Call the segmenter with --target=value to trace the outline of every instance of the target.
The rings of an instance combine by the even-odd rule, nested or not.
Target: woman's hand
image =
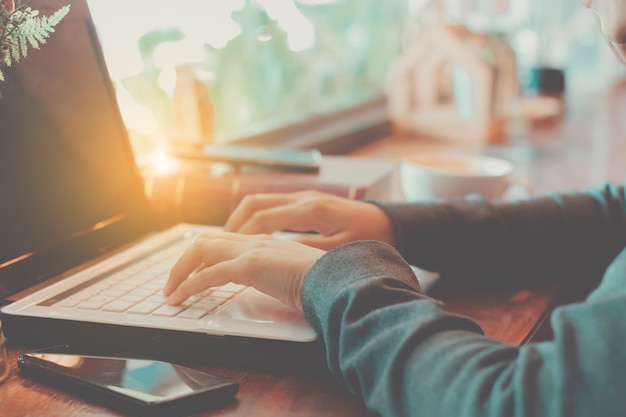
[[[314,191],[305,191],[285,194],[259,194],[246,196],[233,212],[224,227],[224,231],[248,234],[270,234],[274,232],[286,230],[302,232],[314,232],[318,234],[305,234],[295,238],[298,242],[325,250],[329,250],[347,242],[359,240],[376,240],[385,242],[393,245],[393,235],[390,221],[383,211],[373,204],[348,199]]]
[[[183,254],[171,271],[169,279],[163,291],[170,305],[178,305],[190,296],[210,287],[219,286],[229,282],[251,286],[297,309],[302,312],[301,295],[304,279],[312,266],[325,252],[293,241],[279,239],[266,235],[247,235],[218,232],[210,232],[199,237]]]

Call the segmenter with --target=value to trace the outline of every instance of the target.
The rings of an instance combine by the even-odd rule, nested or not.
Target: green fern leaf
[[[4,63],[6,66],[10,66],[11,64],[11,55],[9,50],[8,49],[5,51],[3,51],[3,59]]]
[[[17,37],[11,46],[11,52],[10,57],[18,63],[21,57],[21,40]],[[12,63],[7,64],[10,66],[11,64]]]
[[[46,38],[40,34],[32,33],[34,34],[30,34],[25,37],[29,44],[35,49],[39,49],[40,41],[42,44],[45,43]]]
[[[55,26],[69,13],[70,9],[70,5],[65,5],[58,10],[47,18],[47,23],[50,27],[52,29],[51,32],[55,32],[54,31],[53,27]]]
[[[21,15],[13,14],[9,16],[5,16],[1,23],[4,29],[0,34],[1,46],[6,49],[3,57],[4,64],[10,67],[13,61],[18,62],[23,58],[27,58],[29,47],[39,49],[42,44],[46,43],[48,37],[55,31],[54,27],[69,13],[70,4],[62,7],[51,15],[47,16],[39,17],[37,10],[33,11],[30,7],[25,8],[21,13]],[[0,71],[0,81],[4,80],[4,76]]]

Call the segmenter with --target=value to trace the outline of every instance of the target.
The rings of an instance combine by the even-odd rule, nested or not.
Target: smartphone
[[[18,358],[18,366],[24,374],[104,405],[140,416],[177,416],[214,408],[232,402],[238,390],[238,384],[201,370],[161,361],[118,357],[96,356],[69,353],[65,353],[62,346],[53,349],[24,354]]]
[[[186,148],[178,147],[171,150],[172,155],[179,157],[199,159],[210,161],[223,162],[238,166],[251,166],[260,167],[277,170],[307,172],[318,172],[321,165],[322,155],[317,149],[299,150],[270,147],[239,146],[235,145],[202,144],[192,148]]]

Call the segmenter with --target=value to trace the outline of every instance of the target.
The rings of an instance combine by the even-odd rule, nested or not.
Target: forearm
[[[304,286],[303,301],[306,317],[325,340],[329,368],[352,392],[362,396],[368,407],[388,416],[400,416],[413,405],[402,405],[406,391],[402,388],[404,368],[412,355],[411,346],[427,343],[435,333],[447,327],[480,334],[480,328],[470,320],[458,316],[444,315],[437,302],[423,295],[411,270],[393,249],[377,242],[360,242],[345,245],[328,253],[311,270]]]
[[[408,262],[425,269],[439,272],[454,279],[470,279],[475,284],[481,281],[494,284],[499,280],[529,284],[570,279],[577,276],[598,279],[608,263],[623,245],[626,234],[626,224],[624,220],[624,193],[622,187],[607,186],[593,191],[548,196],[515,202],[457,201],[418,205],[404,204],[381,204],[393,223],[396,246]]]
[[[620,294],[621,299],[601,307],[590,304],[560,312],[553,321],[555,341],[521,347],[505,345],[484,336],[472,320],[445,312],[437,302],[421,294],[409,268],[392,248],[377,242],[361,242],[346,245],[329,252],[316,263],[304,282],[303,303],[307,318],[325,340],[329,368],[352,391],[362,397],[367,406],[386,417],[402,416],[531,417],[564,416],[573,417],[593,415],[622,416],[626,398],[611,394],[624,388],[621,366],[612,366],[611,362],[621,363],[626,360],[622,347],[626,329],[619,317],[626,313],[626,294]],[[624,280],[615,279],[622,289]]]

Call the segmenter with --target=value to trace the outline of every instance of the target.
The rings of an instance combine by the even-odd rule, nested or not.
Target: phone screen
[[[193,400],[210,405],[210,400],[222,400],[231,399],[237,391],[237,384],[203,371],[167,362],[139,359],[80,355],[50,352],[36,352],[23,355],[17,360],[21,369],[49,378],[60,377],[59,382],[76,382],[82,387],[94,388],[94,393],[107,394],[117,399],[127,398],[136,405],[152,406],[174,402],[180,403]]]

